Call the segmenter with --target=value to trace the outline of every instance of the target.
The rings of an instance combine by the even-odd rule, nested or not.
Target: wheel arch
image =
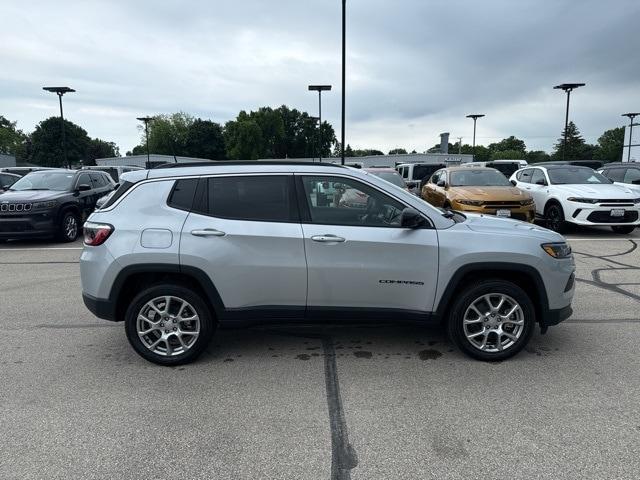
[[[534,305],[537,322],[542,322],[549,310],[548,298],[545,286],[541,275],[537,269],[529,265],[506,262],[479,262],[465,265],[459,268],[453,275],[446,286],[435,311],[438,320],[444,322],[448,317],[454,297],[468,285],[482,279],[500,279],[512,282],[524,290],[530,297]]]

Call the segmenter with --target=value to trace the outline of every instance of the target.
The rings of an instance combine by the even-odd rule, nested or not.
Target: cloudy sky
[[[512,134],[525,140],[528,148],[550,150],[564,125],[565,96],[551,87],[561,82],[584,82],[588,85],[573,93],[570,116],[591,143],[606,129],[625,124],[619,114],[640,109],[640,0],[347,0],[347,142],[354,147],[388,149],[398,147],[423,151],[439,141],[441,131],[471,142],[472,122],[464,116],[470,113],[487,114],[478,123],[477,143],[487,144]],[[266,0],[42,1],[1,0],[0,7],[0,114],[17,121],[19,128],[29,132],[41,120],[58,112],[55,95],[41,91],[43,85],[69,85],[78,91],[64,97],[65,117],[83,126],[91,136],[117,142],[123,153],[137,144],[140,136],[135,116],[182,111],[224,123],[240,111],[284,104],[316,114],[318,98],[306,90],[309,83],[330,83],[335,89],[323,96],[323,115],[340,134],[340,0]]]

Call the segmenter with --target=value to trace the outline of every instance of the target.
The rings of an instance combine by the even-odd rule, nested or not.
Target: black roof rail
[[[273,160],[275,161],[217,161],[199,162],[177,163],[168,163],[155,166],[153,169],[176,168],[191,167],[230,166],[240,166],[251,165],[249,166],[263,165],[267,166],[272,165],[283,165],[306,166],[340,167],[343,165],[324,162],[312,162],[290,161],[283,160],[281,161]]]

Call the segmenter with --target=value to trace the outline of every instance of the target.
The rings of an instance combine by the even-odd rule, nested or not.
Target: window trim
[[[321,173],[295,172],[295,180],[296,194],[298,202],[298,207],[300,214],[300,224],[323,225],[342,227],[379,228],[401,229],[407,230],[407,227],[386,225],[360,225],[312,222],[310,209],[303,183],[303,177],[310,177],[342,178],[361,183],[370,188],[375,190],[379,193],[390,198],[404,206],[404,208],[412,208],[417,211],[415,207],[411,206],[391,193],[385,191],[378,187],[359,178],[341,174],[325,174]],[[435,229],[435,225],[429,217],[421,211],[417,210],[426,219],[427,224],[417,229]]]

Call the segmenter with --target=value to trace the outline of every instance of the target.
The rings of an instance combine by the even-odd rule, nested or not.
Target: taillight
[[[83,227],[84,237],[84,244],[88,246],[98,246],[104,243],[114,230],[114,227],[108,224],[96,223],[90,222],[86,222]]]

